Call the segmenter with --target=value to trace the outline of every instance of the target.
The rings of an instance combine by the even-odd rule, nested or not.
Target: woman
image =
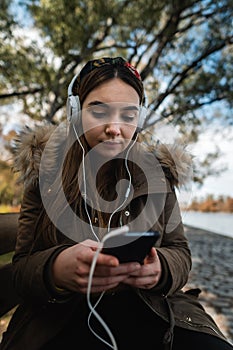
[[[70,125],[67,136],[60,128],[46,127],[27,132],[21,138],[15,165],[25,183],[25,189],[19,221],[19,229],[15,253],[13,258],[15,287],[24,301],[17,309],[4,336],[0,349],[71,349],[75,348],[134,350],[147,348],[162,349],[195,349],[228,350],[232,348],[211,318],[197,301],[198,290],[183,293],[181,289],[185,286],[191,267],[191,258],[187,240],[185,236],[175,193],[175,186],[182,184],[183,170],[190,165],[190,157],[175,144],[170,150],[162,144],[150,149],[140,142],[140,132],[144,119],[144,89],[139,73],[124,58],[105,58],[89,61],[72,81],[68,89],[67,112]],[[160,238],[141,264],[134,261],[120,264],[116,257],[99,252],[102,239],[110,231],[126,225],[132,231],[159,231]],[[179,163],[173,159],[181,159]],[[94,258],[96,262],[93,270]]]

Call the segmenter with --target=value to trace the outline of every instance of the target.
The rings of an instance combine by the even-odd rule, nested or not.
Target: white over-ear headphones
[[[73,93],[72,91],[74,83],[77,78],[79,74],[78,74],[74,76],[70,83],[68,87],[68,94],[66,106],[67,118],[70,123],[75,124],[79,121],[81,113],[81,107],[79,97],[78,95],[73,95]]]
[[[141,132],[143,129],[144,125],[147,115],[148,111],[146,106],[142,105],[144,106],[140,106],[139,119],[138,118],[137,132]]]
[[[73,95],[73,87],[74,83],[79,75],[80,74],[76,74],[71,81],[68,87],[68,94],[66,106],[67,118],[69,122],[73,124],[77,124],[80,120],[81,116],[81,109],[80,100],[78,95]],[[141,106],[140,107],[139,117],[138,119],[137,132],[139,132],[143,130],[143,128],[147,114],[147,108],[145,105]]]

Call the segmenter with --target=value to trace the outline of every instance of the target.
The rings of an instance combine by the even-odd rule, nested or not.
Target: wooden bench
[[[17,306],[20,300],[19,296],[16,293],[13,286],[12,277],[12,264],[10,263],[0,264],[0,317],[1,317],[16,306]],[[0,214],[0,256],[14,251],[15,247],[16,238],[18,221],[19,213],[9,213],[5,214]]]

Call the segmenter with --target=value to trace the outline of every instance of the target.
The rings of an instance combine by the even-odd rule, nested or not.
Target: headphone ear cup
[[[137,131],[139,132],[143,130],[143,128],[147,115],[147,108],[145,106],[141,106],[140,109],[138,122]]]
[[[67,114],[67,118],[69,122],[75,124],[79,122],[81,112],[81,108],[80,101],[78,96],[77,96],[72,95],[67,98],[66,109]]]

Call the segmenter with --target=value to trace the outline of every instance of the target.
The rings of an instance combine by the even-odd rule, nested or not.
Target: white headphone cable
[[[108,233],[110,230],[110,226],[113,215],[122,207],[124,206],[125,202],[126,202],[130,192],[131,182],[132,184],[132,179],[131,174],[128,167],[128,156],[130,151],[136,142],[138,137],[138,135],[136,135],[136,137],[131,144],[127,151],[125,159],[125,165],[129,178],[129,184],[126,191],[124,200],[119,207],[114,210],[110,216],[108,224]]]
[[[113,349],[116,350],[118,349],[115,339],[111,331],[107,325],[102,318],[95,309],[99,303],[105,293],[106,292],[102,292],[94,306],[92,304],[90,298],[91,292],[91,288],[92,280],[96,264],[97,259],[100,252],[105,241],[110,237],[121,235],[121,234],[129,231],[129,226],[125,225],[106,234],[103,238],[101,242],[101,244],[97,249],[93,258],[90,270],[88,282],[87,296],[87,300],[90,311],[91,310],[88,317],[88,325],[93,334],[100,340]],[[112,345],[98,335],[93,329],[90,324],[90,319],[92,315],[93,314],[103,327],[107,333],[112,343]]]
[[[117,350],[117,345],[113,336],[108,326],[96,311],[95,309],[100,301],[104,294],[104,292],[102,292],[99,298],[94,306],[92,306],[90,298],[91,292],[91,288],[92,280],[96,263],[99,254],[102,248],[102,244],[96,251],[92,261],[92,264],[90,270],[88,282],[87,299],[88,306],[91,311],[89,314],[88,319],[88,324],[89,328],[95,336],[107,345],[110,346],[113,350]],[[85,160],[85,151],[83,146],[80,140],[74,124],[72,122],[72,126],[76,137],[82,150],[82,169],[83,177],[84,193],[85,201],[84,199],[85,210],[89,220],[90,225],[92,232],[98,241],[100,241],[99,238],[94,231],[89,213],[87,208],[86,201],[86,195],[87,191],[86,186]],[[111,340],[113,345],[107,342],[96,333],[93,329],[90,324],[90,319],[92,314],[94,314],[97,319],[101,324],[104,328],[108,334]]]
[[[73,128],[76,138],[77,139],[82,150],[82,172],[83,176],[84,196],[84,204],[86,213],[88,217],[89,222],[91,230],[94,236],[97,240],[98,241],[100,241],[98,236],[96,234],[93,228],[93,227],[90,216],[87,206],[87,200],[86,202],[87,196],[86,180],[85,163],[85,151],[83,146],[80,140],[77,132],[75,127],[73,123],[72,124]]]
[[[91,265],[88,282],[87,299],[88,305],[91,310],[88,317],[88,325],[93,334],[99,339],[114,350],[118,349],[115,339],[111,331],[107,325],[95,309],[106,292],[102,292],[100,296],[94,306],[91,303],[90,297],[91,293],[91,288],[92,280],[98,256],[103,246],[101,245],[96,251]],[[128,187],[126,191],[124,200],[119,207],[114,210],[111,215],[108,224],[108,232],[103,238],[101,242],[102,244],[111,236],[115,236],[123,233],[124,232],[128,232],[129,228],[128,226],[124,226],[114,230],[110,232],[110,228],[111,220],[113,216],[125,203],[129,195],[131,186],[132,180],[131,174],[128,167],[128,155],[130,151],[136,142],[137,140],[137,135],[135,139],[131,144],[127,151],[125,159],[125,166],[129,176],[129,183]],[[98,335],[93,329],[90,324],[90,321],[92,314],[95,316],[106,331],[110,338],[112,343],[112,345]]]
[[[102,246],[105,241],[109,236],[113,236],[121,234],[129,230],[128,226],[124,226],[110,232],[110,226],[113,215],[124,205],[129,195],[131,186],[132,180],[131,174],[128,167],[128,155],[137,140],[137,135],[135,139],[131,144],[127,151],[125,161],[125,165],[129,178],[129,183],[128,187],[126,191],[124,200],[119,207],[114,210],[111,215],[109,219],[108,226],[108,232],[103,238],[101,242],[102,244],[97,249],[93,258],[89,274],[88,282],[87,295],[87,301],[90,311],[88,318],[88,324],[89,328],[96,337],[104,343],[114,350],[118,350],[118,348],[114,337],[111,331],[107,325],[95,309],[99,303],[105,293],[104,290],[93,307],[90,298],[91,294],[91,290],[92,280],[98,256],[102,248]],[[82,172],[83,176],[84,196],[84,200],[85,210],[90,224],[91,230],[95,238],[100,241],[93,228],[89,212],[88,212],[86,200],[87,196],[86,180],[85,165],[85,151],[83,146],[80,140],[74,124],[72,122],[72,126],[77,140],[82,150]],[[101,338],[93,329],[90,324],[90,320],[92,315],[93,314],[103,327],[107,333],[112,343],[112,344],[108,343],[105,339]]]

